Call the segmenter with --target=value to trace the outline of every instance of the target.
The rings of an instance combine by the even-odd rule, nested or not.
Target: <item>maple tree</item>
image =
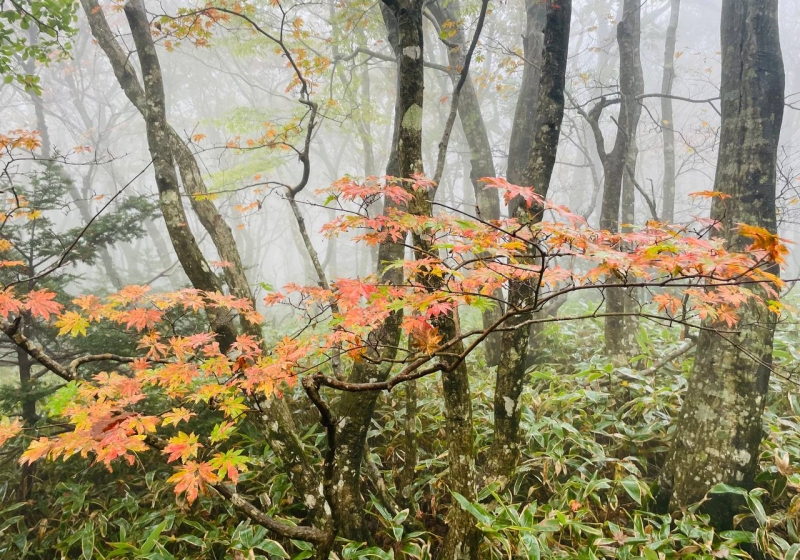
[[[608,277],[653,291],[654,309],[643,303],[639,315],[653,321],[700,326],[699,320],[710,318],[729,327],[736,325],[738,308],[758,296],[746,286],[758,282],[774,297],[782,282],[764,267],[779,262],[786,249],[783,240],[757,227],[741,226],[740,233],[754,240],[746,253],[727,252],[722,241],[713,238],[714,223],[681,227],[652,223],[637,231],[613,233],[591,229],[579,216],[539,198],[532,189],[511,185],[501,178],[486,179],[488,188],[498,189],[508,201],[518,196],[553,211],[559,219],[525,225],[513,217],[489,222],[445,208],[430,217],[408,212],[409,193],[431,188],[422,177],[401,190],[395,182],[374,178],[361,182],[343,179],[324,191],[331,203],[350,211],[324,226],[327,236],[353,232],[364,243],[377,244],[413,231],[427,250],[418,257],[388,264],[403,270],[403,284],[383,285],[377,277],[336,279],[329,287],[291,285],[266,297],[268,306],[288,306],[307,321],[307,327],[268,345],[244,333],[224,352],[210,331],[185,331],[180,325],[186,314],[202,314],[209,304],[257,323],[262,319],[249,302],[232,296],[189,289],[162,294],[132,285],[104,299],[80,297],[65,305],[53,301],[55,294],[44,289],[22,292],[12,286],[2,290],[0,317],[8,324],[26,310],[35,319],[61,327],[61,336],[81,336],[105,321],[118,325],[139,339],[137,356],[85,356],[66,366],[41,360],[41,364],[70,383],[55,394],[64,404],[51,412],[73,426],[67,433],[34,436],[19,461],[26,464],[45,458],[65,460],[76,454],[112,469],[118,459],[133,463],[137,455],[153,448],[166,456],[165,462],[178,464],[169,482],[191,504],[208,486],[237,485],[253,460],[235,446],[237,427],[259,409],[259,401],[298,383],[344,391],[391,390],[399,384],[454,367],[465,359],[492,330],[503,330],[509,318],[541,308],[561,294],[589,290],[606,290]],[[536,297],[529,309],[507,307],[493,329],[475,329],[446,340],[436,327],[436,319],[466,306],[481,308],[499,304],[492,296],[510,279],[535,286]],[[403,310],[402,328],[412,344],[386,365],[394,372],[385,382],[343,382],[335,373],[365,360],[381,360],[381,340],[373,337],[392,312]],[[126,366],[84,378],[77,365],[95,360],[122,361]],[[1,424],[3,441],[19,435],[22,425],[5,417]],[[370,206],[385,196],[396,204],[384,214],[370,214]],[[198,433],[191,418],[200,415],[216,418],[208,431]],[[561,322],[604,315],[600,307],[581,317],[558,317]],[[460,354],[451,356],[458,342],[463,344]],[[431,277],[438,279],[434,290],[427,281]],[[549,321],[535,316],[530,322]],[[560,265],[569,259],[571,268]]]

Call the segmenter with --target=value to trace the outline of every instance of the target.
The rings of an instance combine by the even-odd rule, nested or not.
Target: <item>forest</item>
[[[0,0],[0,559],[427,559],[431,560],[800,559],[800,295],[800,76],[800,1],[787,0]]]

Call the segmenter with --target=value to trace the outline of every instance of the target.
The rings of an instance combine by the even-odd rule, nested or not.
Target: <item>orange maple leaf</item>
[[[781,265],[786,262],[782,255],[788,254],[789,251],[785,244],[788,241],[761,227],[744,224],[739,224],[738,228],[741,235],[753,239],[751,249],[762,250],[766,252],[770,260]]]
[[[198,443],[198,437],[195,433],[187,434],[184,432],[180,432],[177,436],[170,438],[169,443],[163,450],[163,453],[169,454],[167,461],[172,462],[180,459],[184,462],[191,458],[196,456],[198,451],[202,444]]]
[[[194,461],[190,461],[183,465],[178,467],[178,471],[169,478],[168,482],[176,484],[175,490],[175,494],[179,495],[186,492],[187,501],[191,504],[197,497],[200,490],[204,490],[207,484],[214,484],[220,480],[215,473],[213,467],[207,463],[198,463]]]
[[[34,290],[29,293],[24,307],[31,312],[34,317],[38,316],[46,320],[50,319],[51,314],[59,314],[63,306],[54,300],[56,293],[46,290]]]

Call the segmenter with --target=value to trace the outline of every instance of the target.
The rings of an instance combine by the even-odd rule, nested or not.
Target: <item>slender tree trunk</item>
[[[16,351],[20,385],[22,418],[25,426],[32,427],[36,424],[38,417],[36,411],[36,401],[31,393],[32,389],[31,370],[33,362],[28,354],[21,348],[17,346]],[[31,498],[31,492],[33,487],[35,464],[25,464],[21,466],[20,475],[20,482],[18,490],[18,495],[19,501],[26,501]],[[20,327],[25,335],[25,322]],[[23,321],[27,320],[26,316]]]
[[[564,111],[564,92],[569,43],[572,0],[547,0],[543,58],[538,98],[538,117],[534,142],[529,151],[528,163],[524,172],[522,184],[534,186],[539,195],[546,197],[555,163]],[[518,328],[513,331],[503,333],[501,358],[498,368],[494,399],[494,437],[487,471],[491,477],[506,483],[517,463],[519,452],[519,425],[521,413],[520,401],[525,378],[526,352],[531,331],[527,328]],[[536,297],[536,282],[531,280],[526,282],[509,282],[509,301],[516,307],[532,306]],[[543,210],[538,207],[529,208],[517,203],[514,214],[522,221],[531,224],[541,221]],[[530,314],[517,316],[509,322],[509,327],[529,319]],[[535,265],[535,258],[531,258],[527,264]]]
[[[131,29],[142,69],[143,88],[139,89],[140,98],[133,104],[142,107],[147,107],[144,113],[149,150],[153,161],[159,195],[159,202],[173,246],[184,269],[195,287],[207,291],[219,291],[221,286],[205,259],[191,230],[181,201],[178,183],[168,137],[162,75],[143,5],[141,0],[132,0],[125,5],[125,13]],[[224,347],[230,345],[235,338],[235,333],[229,324],[212,319]],[[135,74],[131,77],[136,80]]]
[[[114,37],[96,0],[80,0],[93,34],[108,58],[123,92],[144,117],[149,148],[155,170],[161,208],[172,244],[184,270],[195,288],[207,291],[221,291],[221,284],[209,267],[189,227],[181,199],[174,157],[180,165],[185,187],[194,201],[205,191],[197,164],[188,148],[166,121],[166,105],[160,65],[142,0],[130,0],[125,6],[125,12],[137,50],[142,73],[143,86],[139,81],[131,62]],[[266,424],[270,437],[282,442],[276,449],[286,463],[298,492],[305,497],[311,509],[322,512],[323,498],[296,429],[288,406],[282,398],[274,398],[264,405]],[[225,276],[233,292],[252,301],[236,246],[229,229],[214,208],[210,210],[202,204],[195,207],[214,241],[221,257],[233,264],[236,271]],[[226,348],[235,340],[236,330],[228,321],[219,321],[210,306],[207,310],[212,325],[220,336],[222,348]],[[261,337],[260,325],[245,323],[248,333]]]
[[[541,0],[526,0],[526,31],[523,40],[523,55],[524,59],[522,81],[517,100],[509,141],[507,170],[506,175],[508,181],[513,184],[522,184],[525,170],[536,133],[535,126],[531,125],[537,121],[537,106],[542,58],[543,34],[545,23],[545,3]]]
[[[615,142],[613,150],[601,158],[605,172],[600,227],[613,232],[619,231],[621,198],[623,187],[623,180],[630,167],[631,151],[635,145],[635,135],[641,113],[641,105],[636,98],[643,90],[643,78],[640,54],[641,30],[641,0],[624,0],[622,18],[617,27],[617,37],[620,54],[620,88],[621,104],[617,126]],[[627,338],[625,330],[625,322],[621,316],[607,318],[605,324],[606,349],[613,355],[626,354]],[[621,288],[607,288],[606,293],[606,309],[608,313],[624,313],[627,295]],[[630,187],[633,177],[629,176],[627,180]]]
[[[397,58],[397,92],[393,141],[386,175],[407,178],[422,172],[421,133],[424,79],[423,64],[422,4],[420,0],[403,0],[382,5],[382,11],[390,41]],[[338,534],[346,538],[363,541],[371,540],[365,524],[361,472],[368,431],[379,395],[375,392],[345,392],[334,407],[339,420],[336,427],[334,464],[331,485],[333,516]],[[380,245],[378,252],[378,267],[384,283],[400,285],[403,281],[402,271],[397,268],[386,270],[384,264],[404,258],[404,244],[388,242]],[[390,314],[381,331],[381,342],[387,349],[383,358],[392,358],[400,339],[401,312]],[[356,383],[386,379],[390,372],[390,367],[377,367],[366,361],[355,363],[347,381]],[[429,213],[425,204],[418,195],[411,205],[411,211]],[[385,206],[390,206],[390,201],[385,201]]]
[[[477,208],[476,213],[482,220],[496,220],[500,218],[500,207],[498,193],[493,189],[487,189],[480,179],[496,176],[491,145],[478,98],[471,77],[469,75],[461,88],[458,103],[458,113],[462,128],[470,150],[470,180],[472,184]],[[440,27],[447,22],[459,22],[461,18],[460,6],[458,0],[445,3],[435,3],[430,5],[430,9]],[[460,79],[459,71],[464,63],[464,51],[447,47],[451,81],[454,87]],[[484,343],[487,365],[496,367],[500,356],[500,335],[494,332]],[[496,322],[503,310],[496,307],[485,310],[482,315],[483,327],[487,328]],[[469,44],[461,28],[457,27],[449,41],[461,45]],[[498,300],[502,298],[502,293],[497,293]]]
[[[762,417],[770,375],[775,316],[762,305],[751,303],[741,310],[736,334],[723,335],[704,329],[699,335],[697,353],[685,400],[679,415],[667,478],[663,481],[671,494],[670,509],[677,510],[701,499],[715,483],[724,483],[735,486],[752,487],[757,470],[762,431]],[[714,200],[711,217],[721,222],[723,234],[731,250],[745,250],[751,240],[740,235],[736,226],[741,223],[762,227],[773,233],[777,232],[775,204],[777,151],[783,115],[785,77],[779,37],[778,0],[723,0],[721,29],[722,47],[722,124],[720,146],[714,189],[732,197]],[[733,494],[714,494],[704,507],[718,528],[729,528],[742,505]],[[753,285],[754,295],[765,296],[764,286]],[[721,326],[707,321],[706,327]]]
[[[661,97],[661,125],[663,145],[664,172],[663,187],[663,196],[661,218],[665,223],[672,223],[674,219],[674,214],[676,179],[675,144],[673,105],[672,99],[666,96],[671,95],[675,74],[675,67],[674,69],[677,28],[679,22],[680,0],[671,0],[670,11],[670,18],[666,34],[661,92],[665,96]]]

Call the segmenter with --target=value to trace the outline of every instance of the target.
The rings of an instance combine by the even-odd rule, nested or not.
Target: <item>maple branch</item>
[[[308,542],[320,545],[324,545],[331,540],[331,533],[319,529],[314,527],[291,525],[273,518],[262,512],[240,494],[232,490],[224,484],[212,484],[211,487],[230,502],[235,508],[253,521],[282,537]]]
[[[105,353],[101,354],[82,356],[71,361],[67,369],[74,374],[73,375],[77,377],[77,369],[82,365],[88,363],[100,361],[111,361],[123,363],[132,363],[139,359],[143,359],[141,357],[123,356],[110,353]],[[155,363],[164,364],[171,363],[169,360],[157,359],[148,359],[148,363]]]
[[[328,506],[333,510],[334,506],[334,494],[333,483],[336,458],[336,428],[337,422],[331,409],[319,394],[320,382],[316,376],[307,376],[302,381],[302,385],[307,395],[319,412],[321,423],[326,432],[327,448],[324,458],[323,477],[323,493]],[[336,536],[335,524],[333,529],[322,544],[322,548],[317,557],[327,558],[331,547]]]
[[[631,164],[626,164],[626,171],[635,188],[644,198],[652,216],[655,221],[660,221],[655,201],[647,194],[636,179],[635,174],[630,165]]]
[[[396,62],[395,57],[362,47],[358,47],[348,55],[344,55],[337,57],[333,57],[335,62],[352,60],[356,56],[359,54],[364,54],[369,57],[388,62]],[[436,63],[427,61],[423,61],[423,65],[428,68],[435,69],[447,74],[453,73],[453,70],[449,67]]]
[[[21,318],[19,317],[11,323],[3,323],[0,328],[9,338],[15,344],[24,351],[32,358],[49,370],[66,381],[73,381],[75,378],[74,372],[59,363],[48,355],[41,346],[32,341],[23,334],[20,330]]]
[[[293,525],[280,521],[269,516],[257,508],[240,494],[221,483],[207,484],[233,505],[235,509],[265,528],[283,537],[318,544],[325,544],[330,538],[330,534],[315,527]],[[161,452],[166,446],[166,442],[157,436],[147,435],[144,441],[147,445]]]

